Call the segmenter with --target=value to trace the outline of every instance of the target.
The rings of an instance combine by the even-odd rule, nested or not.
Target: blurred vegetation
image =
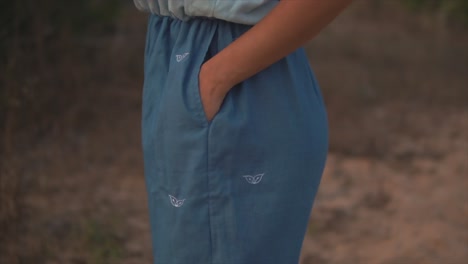
[[[30,107],[40,107],[39,112],[44,110],[43,104],[52,102],[48,99],[58,99],[54,96],[59,91],[63,92],[63,85],[56,83],[49,83],[69,80],[64,72],[65,61],[76,64],[90,57],[81,57],[87,48],[82,40],[85,36],[100,35],[112,33],[120,8],[120,1],[104,0],[87,0],[70,2],[55,0],[36,1],[30,0],[23,0],[19,1],[3,1],[0,8],[0,23],[2,27],[0,33],[1,40],[0,45],[0,81],[2,85],[0,105],[1,120],[6,120],[6,114],[9,110]],[[0,126],[5,130],[5,123]],[[74,70],[69,67],[70,73]],[[63,101],[67,97],[61,97]],[[38,89],[45,87],[48,89]]]
[[[119,237],[115,234],[118,233],[114,223],[104,223],[101,221],[94,219],[89,219],[83,223],[81,229],[77,231],[77,236],[81,236],[83,241],[84,246],[91,254],[91,263],[96,264],[114,263],[121,258],[123,249]]]
[[[417,11],[434,12],[432,13],[438,12],[449,20],[456,21],[460,21],[468,26],[468,0],[402,0],[405,5],[412,10]]]
[[[120,8],[120,1],[104,0],[87,0],[70,2],[55,0],[36,1],[30,0],[20,1],[3,1],[0,8],[0,22],[2,26],[0,33],[0,83],[2,88],[0,92],[0,118],[3,122],[0,126],[2,133],[14,124],[9,123],[8,114],[14,112],[26,118],[16,119],[15,124],[20,120],[27,121],[26,116],[35,118],[36,126],[45,116],[49,117],[54,116],[60,112],[62,106],[67,106],[77,90],[74,80],[78,79],[80,65],[92,62],[95,58],[95,47],[89,39],[93,37],[100,37],[113,32]],[[26,122],[18,125],[24,126]]]
[[[0,165],[0,233],[13,230],[15,222],[20,218],[16,199],[21,194],[20,181],[17,176],[20,169],[21,157],[18,153],[28,148],[43,135],[60,126],[65,126],[58,121],[72,107],[79,94],[90,94],[89,81],[96,78],[98,74],[105,75],[105,67],[99,67],[98,61],[105,49],[99,48],[102,39],[113,34],[124,2],[112,0],[91,0],[71,1],[49,0],[38,1],[30,0],[20,0],[16,1],[1,1],[0,6]]]

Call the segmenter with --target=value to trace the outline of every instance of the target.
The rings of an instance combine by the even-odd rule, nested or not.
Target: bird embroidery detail
[[[264,174],[263,172],[262,174],[258,174],[254,176],[249,175],[245,175],[243,176],[246,180],[248,183],[253,184],[257,184],[261,181]]]
[[[169,195],[171,203],[174,207],[181,207],[183,204],[185,200],[186,199],[180,199],[180,200],[175,197],[171,195]]]
[[[186,58],[190,53],[186,52],[186,53],[176,55],[176,61],[179,62],[180,62]]]

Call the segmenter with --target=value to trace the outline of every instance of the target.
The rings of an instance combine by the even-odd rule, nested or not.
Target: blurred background
[[[316,38],[306,45],[311,64],[318,76],[327,106],[330,125],[330,153],[321,187],[312,213],[301,256],[301,264],[457,264],[468,263],[468,0],[356,0],[354,4]],[[130,264],[151,263],[151,247],[140,143],[140,114],[143,73],[143,59],[147,14],[138,12],[131,1],[92,0],[70,1],[48,0],[21,0],[0,2],[0,264],[34,263],[109,264]]]

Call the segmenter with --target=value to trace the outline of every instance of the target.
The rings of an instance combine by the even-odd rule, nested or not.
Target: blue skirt
[[[210,122],[206,119],[199,92],[198,76],[201,65],[253,26],[233,23],[222,20],[196,17],[186,22],[169,17],[150,15],[147,31],[142,116],[142,141],[144,157],[145,182],[147,190],[154,264],[297,264],[312,207],[325,165],[328,149],[328,132],[327,115],[319,86],[311,69],[304,49],[300,48],[253,76],[234,86],[227,94],[218,113]]]

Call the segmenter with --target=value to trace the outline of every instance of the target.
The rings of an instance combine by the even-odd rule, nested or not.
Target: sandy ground
[[[468,170],[468,141],[465,134],[459,132],[468,130],[468,111],[463,113],[443,113],[449,117],[440,122],[436,128],[432,122],[417,124],[423,127],[432,128],[426,135],[416,139],[405,138],[403,134],[394,147],[394,151],[381,159],[336,155],[330,155],[318,198],[312,214],[308,235],[305,240],[303,250],[303,264],[324,263],[373,263],[392,264],[415,263],[464,263],[468,258]],[[412,115],[415,120],[422,120],[428,112]]]

